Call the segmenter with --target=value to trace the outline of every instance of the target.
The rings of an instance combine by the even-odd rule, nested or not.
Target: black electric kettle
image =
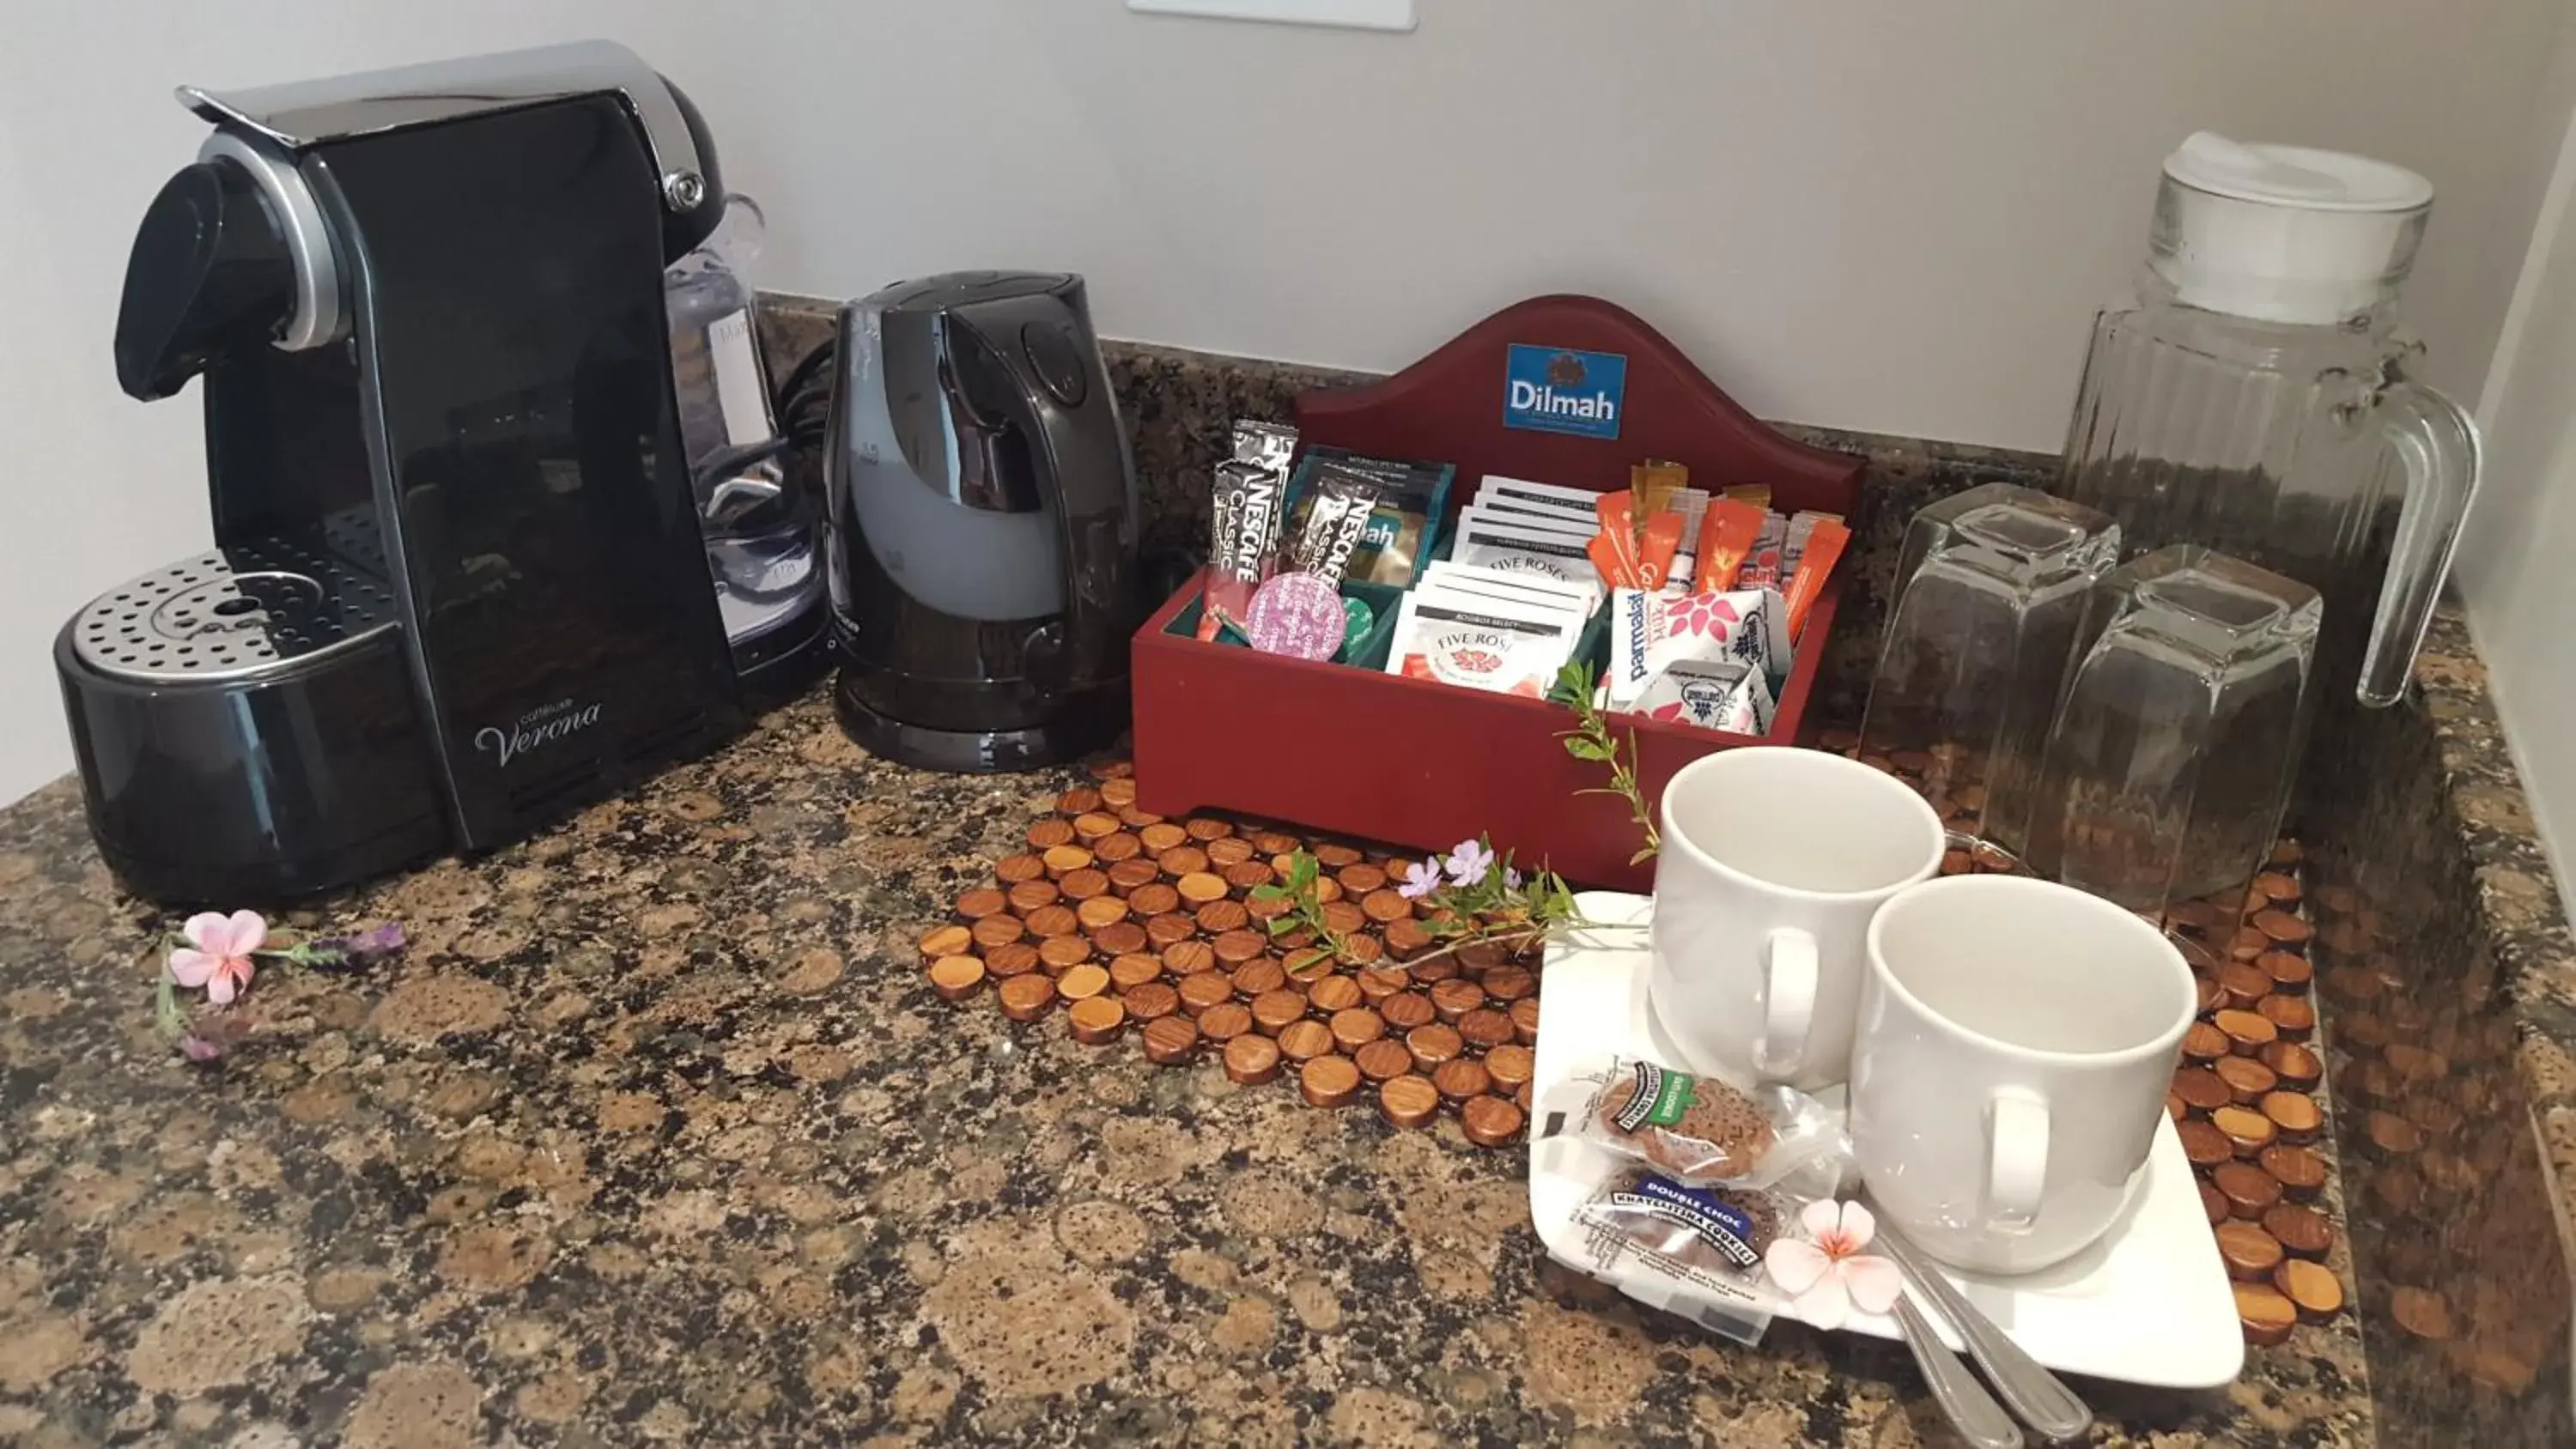
[[[1077,275],[983,271],[899,283],[841,308],[826,471],[831,636],[840,671],[834,698],[843,727],[873,754],[928,768],[969,773],[1030,768],[1070,759],[1112,742],[1129,721],[1128,639],[1140,620],[1137,487],[1127,442]]]

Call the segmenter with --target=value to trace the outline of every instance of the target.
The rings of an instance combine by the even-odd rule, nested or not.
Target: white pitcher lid
[[[2190,136],[2165,162],[2151,265],[2192,305],[2262,320],[2332,324],[2391,299],[2411,266],[2433,195],[2431,183],[2414,171],[2368,157],[2302,147],[2240,143],[2206,131]]]

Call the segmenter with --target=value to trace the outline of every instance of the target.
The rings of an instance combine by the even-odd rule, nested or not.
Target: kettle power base
[[[834,710],[845,732],[870,754],[908,766],[945,773],[1008,773],[1067,763],[1114,744],[1129,724],[1124,683],[1114,693],[1115,707],[1070,708],[1044,724],[1024,728],[983,731],[942,730],[894,720],[853,698],[845,682],[835,682]]]

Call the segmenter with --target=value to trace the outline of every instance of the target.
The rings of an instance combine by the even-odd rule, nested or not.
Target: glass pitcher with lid
[[[2302,581],[2323,599],[2315,696],[2350,688],[2364,705],[2385,706],[2399,699],[2447,570],[2479,469],[2476,427],[2456,405],[2405,373],[2419,347],[2395,328],[2395,303],[2425,229],[2433,188],[2417,173],[2369,158],[2288,146],[2245,145],[2200,132],[2167,159],[2136,300],[2097,317],[2066,448],[2059,493],[2117,519],[2130,556],[2176,543],[2196,543]]]

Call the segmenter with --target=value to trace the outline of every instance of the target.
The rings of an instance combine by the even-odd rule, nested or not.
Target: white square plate
[[[2055,1267],[2019,1277],[1992,1277],[1952,1270],[1950,1280],[2032,1357],[2054,1369],[2161,1387],[2204,1388],[2230,1383],[2242,1368],[2244,1345],[2229,1284],[2178,1137],[2169,1121],[2161,1123],[2141,1183],[2125,1213],[2100,1242]],[[1652,902],[1638,895],[1592,891],[1577,897],[1583,915],[1605,926],[1552,943],[1547,954],[1532,1100],[1572,1075],[1578,1064],[1612,1053],[1658,1057],[1645,1003],[1649,960],[1644,929]],[[1537,1231],[1553,1256],[1571,1265],[1579,1234],[1572,1212],[1619,1164],[1618,1158],[1586,1142],[1531,1137],[1531,1208]],[[1893,1340],[1899,1335],[1890,1317],[1855,1314],[1843,1330]]]

